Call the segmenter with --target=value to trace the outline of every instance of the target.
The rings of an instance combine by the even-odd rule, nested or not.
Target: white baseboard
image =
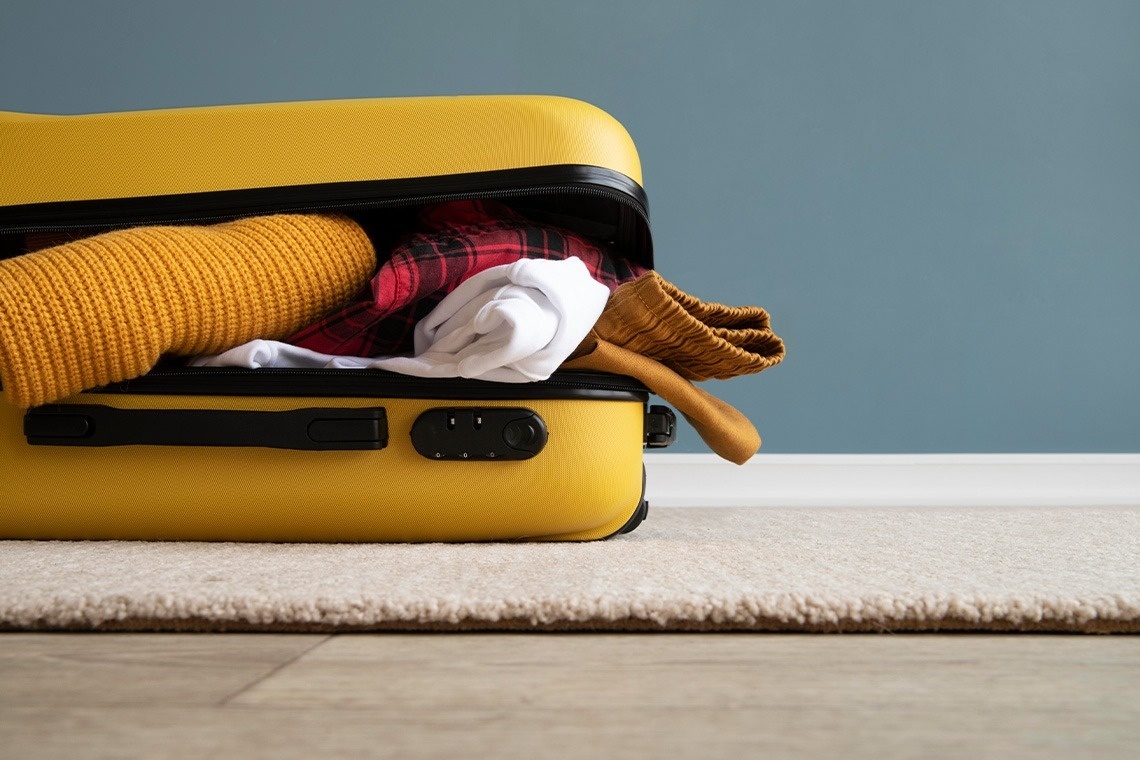
[[[741,467],[709,454],[646,453],[647,497],[651,506],[707,506],[930,507],[953,506],[983,507],[1140,506],[1140,454],[786,455],[759,455]]]

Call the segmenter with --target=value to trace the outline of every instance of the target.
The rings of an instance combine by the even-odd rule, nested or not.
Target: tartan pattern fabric
[[[593,277],[611,290],[646,273],[647,269],[628,260],[609,257],[599,246],[567,230],[533,223],[501,204],[491,201],[456,201],[427,207],[420,215],[421,230],[405,238],[377,270],[364,297],[291,336],[287,342],[322,353],[368,357],[411,353],[414,327],[452,290],[471,276],[486,269],[524,259],[561,259],[579,257]]]

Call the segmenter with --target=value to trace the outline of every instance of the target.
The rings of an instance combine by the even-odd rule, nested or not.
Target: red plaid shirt
[[[326,354],[360,356],[394,355],[413,351],[413,327],[462,281],[485,269],[523,259],[563,259],[575,256],[584,262],[594,278],[612,290],[648,271],[644,267],[624,259],[611,258],[596,245],[566,230],[533,224],[497,202],[458,201],[427,207],[420,216],[426,231],[413,234],[394,249],[389,260],[378,269],[370,284],[371,297],[350,305],[293,335],[287,342]]]

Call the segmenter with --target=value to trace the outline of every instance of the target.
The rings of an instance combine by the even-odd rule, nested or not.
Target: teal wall
[[[755,419],[770,452],[1140,452],[1140,1],[1042,0],[695,2],[534,2],[502,0],[479,2],[75,2],[6,0],[0,7],[0,109],[64,113],[268,101],[426,94],[554,93],[592,101],[623,121],[640,148],[654,222],[659,270],[681,287],[708,300],[765,305],[790,348],[787,363],[761,375],[707,385]],[[699,438],[686,429],[679,451],[703,451]]]

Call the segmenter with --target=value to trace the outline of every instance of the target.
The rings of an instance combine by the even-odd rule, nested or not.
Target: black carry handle
[[[257,447],[305,450],[377,450],[387,446],[388,433],[385,409],[381,407],[359,408],[309,408],[274,412],[237,410],[123,409],[99,405],[47,405],[29,409],[24,415],[24,433],[30,445],[81,446],[110,446],[133,445]]]

